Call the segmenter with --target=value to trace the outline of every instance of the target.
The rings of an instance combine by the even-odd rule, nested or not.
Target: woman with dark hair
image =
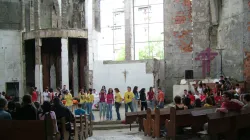
[[[148,99],[149,103],[149,107],[152,109],[150,110],[154,110],[155,104],[154,105],[155,101],[155,94],[153,90],[153,87],[151,87],[150,86],[149,91],[147,94]]]
[[[181,97],[179,96],[175,96],[174,100],[175,104],[175,105],[176,110],[183,110],[188,109],[188,107],[184,105],[181,101]]]
[[[138,92],[138,86],[135,86],[133,90],[134,95],[133,102],[134,111],[137,112],[138,110],[138,101],[139,97]]]
[[[112,120],[112,106],[114,102],[114,100],[113,89],[111,88],[109,88],[107,96],[107,115],[106,113],[107,117],[106,115],[107,120]]]
[[[118,88],[113,89],[115,90],[115,105],[117,116],[117,120],[121,120],[120,113],[119,114],[119,109],[121,105],[122,101],[122,98],[120,92]]]
[[[99,100],[100,98],[99,103],[99,112],[100,120],[104,120],[107,106],[106,101],[106,96],[107,96],[104,89],[101,89],[101,92],[99,94]]]
[[[201,108],[202,107],[202,103],[200,99],[198,97],[195,101],[195,108]]]
[[[101,89],[103,89],[105,93],[107,93],[106,89],[107,88],[103,85]]]
[[[191,105],[191,101],[190,98],[186,98],[188,97],[184,98],[184,105],[187,106],[188,109],[192,109],[194,107]]]
[[[51,102],[45,101],[42,106],[42,110],[44,111],[40,114],[39,113],[39,118],[40,120],[44,120],[48,117],[51,117],[52,120],[55,120],[56,128],[57,133],[58,131],[58,129],[56,119],[56,115],[54,111],[52,111],[52,107],[50,103]]]
[[[24,95],[22,100],[23,100],[22,104],[24,105],[19,109],[17,111],[17,119],[20,120],[37,120],[37,110],[33,104],[32,103],[32,99],[30,95]]]
[[[140,93],[141,109],[142,112],[144,109],[147,110],[147,102],[146,97],[145,88],[142,88],[139,93]]]

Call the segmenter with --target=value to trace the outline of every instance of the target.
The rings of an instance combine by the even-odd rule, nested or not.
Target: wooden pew
[[[170,110],[170,120],[168,119],[166,119],[165,124],[165,126],[167,130],[167,137],[170,138],[175,139],[176,135],[176,129],[179,127],[191,126],[195,129],[191,131],[198,131],[198,129],[201,125],[205,123],[204,121],[203,123],[203,117],[199,118],[196,117],[196,119],[201,119],[196,121],[192,115],[191,112],[194,111],[200,111],[201,116],[202,115],[207,113],[211,113],[215,112],[216,108],[215,107],[211,108],[200,108],[184,110],[177,110],[173,107],[171,107]],[[159,136],[159,132],[158,129],[155,133],[157,138]],[[155,124],[156,125],[158,125],[156,121]],[[160,125],[162,125],[161,123]]]
[[[191,126],[193,134],[194,134],[202,130],[204,126],[205,123],[207,123],[207,114],[210,114],[215,113],[216,107],[212,107],[210,108],[205,108],[201,110],[195,110],[191,111],[191,114],[193,118],[193,120],[192,118],[193,122]]]
[[[147,112],[145,111],[139,111],[141,112],[137,112],[138,121],[139,125],[139,131],[143,130],[145,133],[145,131],[144,127],[143,122],[147,115]]]
[[[125,118],[126,124],[130,124],[130,132],[131,130],[131,124],[135,122],[137,120],[138,116],[138,112],[126,112],[125,114]]]
[[[150,124],[151,122],[152,132],[152,137],[155,137],[159,138],[160,136],[160,131],[161,127],[165,122],[165,120],[170,118],[170,108],[158,109],[157,107],[155,110],[155,114],[153,119],[151,119],[151,120]]]
[[[146,115],[146,116],[143,120],[144,135],[146,136],[148,136],[146,135],[151,136],[151,130],[152,129],[151,122],[153,117],[154,119],[154,113],[155,115],[154,111],[153,111],[149,108],[147,108]]]
[[[240,113],[238,112],[231,112],[227,113],[215,113],[209,114],[207,115],[208,119],[208,128],[207,132],[211,139],[217,139],[217,135],[219,134],[223,134],[224,135],[226,140],[233,140],[237,139],[237,130],[238,128],[236,127],[238,122],[236,121],[237,119],[236,118],[240,116]],[[247,120],[238,120],[240,122],[244,122]]]
[[[131,124],[135,122],[138,116],[138,113],[136,112],[126,112],[125,115],[125,119],[127,124]]]
[[[52,126],[53,124],[52,120],[29,120],[0,120],[0,136],[1,140],[35,140],[33,139],[40,140],[46,140],[49,138],[46,136],[51,136],[46,132],[48,132],[47,129],[52,129],[50,128],[46,128],[46,125]],[[52,137],[50,137],[50,140],[51,140]],[[55,137],[52,138],[55,140]]]

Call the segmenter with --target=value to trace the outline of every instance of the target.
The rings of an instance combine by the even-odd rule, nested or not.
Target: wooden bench
[[[26,120],[0,120],[0,136],[1,140],[44,140],[56,140],[56,137],[51,135],[55,133],[53,132],[48,132],[49,130],[53,130],[53,128],[45,127],[48,126],[53,126],[53,121],[51,120]]]
[[[237,139],[239,130],[245,128],[249,128],[250,126],[250,121],[248,121],[250,118],[250,111],[248,110],[249,111],[238,112],[220,113],[207,114],[208,122],[208,128],[207,132],[211,139],[217,139],[217,135],[220,134],[222,134],[225,138],[227,140],[233,140]]]
[[[137,112],[138,121],[139,125],[139,131],[143,130],[145,133],[145,131],[144,127],[143,122],[147,115],[147,112],[145,111],[139,111],[141,112]]]
[[[152,137],[156,137],[159,138],[160,136],[160,134],[161,126],[165,124],[165,120],[170,118],[170,108],[160,109],[156,108],[155,110],[155,114],[154,119],[151,120],[152,128]]]
[[[125,114],[125,118],[126,124],[130,124],[130,132],[131,130],[131,124],[135,122],[137,120],[138,116],[138,112],[126,112]]]
[[[198,118],[202,120],[201,121],[194,117],[192,116],[191,112],[195,111],[199,111],[201,115],[202,114],[211,113],[215,112],[216,108],[215,107],[211,108],[200,108],[184,110],[177,110],[173,107],[171,107],[170,110],[170,114],[169,119],[166,119],[165,122],[165,126],[167,130],[167,136],[168,138],[175,139],[177,133],[176,130],[179,127],[183,127],[190,126],[192,127],[192,131],[198,131],[198,126],[205,123],[205,122],[203,123],[203,118]],[[158,136],[159,138],[159,133],[160,133],[157,128],[157,130],[155,133],[157,138]],[[158,124],[156,121],[155,123],[156,127]],[[196,122],[196,119],[198,120]],[[159,124],[162,125],[161,123]],[[163,121],[159,121],[161,122]],[[193,129],[194,127],[194,130]]]
[[[80,115],[76,116],[75,115],[76,125],[78,128],[79,133],[78,131],[78,133],[80,138],[78,139],[82,140],[87,139],[87,138],[92,136],[93,134],[93,128],[92,121],[90,120],[88,120],[89,115],[81,115],[79,116]]]
[[[152,118],[154,118],[155,113],[156,112],[152,111],[149,107],[146,112],[146,116],[147,117],[143,118],[143,122],[144,134],[145,136],[149,135],[147,136],[151,136],[152,125],[151,120],[152,122]]]

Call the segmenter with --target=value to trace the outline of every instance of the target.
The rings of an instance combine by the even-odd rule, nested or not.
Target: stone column
[[[77,45],[73,45],[72,47],[73,59],[73,85],[74,95],[78,95],[77,94],[79,90],[79,82],[78,67],[78,47]]]
[[[132,60],[132,56],[133,40],[133,11],[132,13],[133,5],[133,1],[131,0],[124,0],[124,4],[125,20],[125,60]]]
[[[61,74],[62,78],[61,78],[62,80],[62,86],[65,85],[66,85],[67,88],[69,88],[69,74],[68,59],[68,38],[61,38],[61,70],[62,74],[61,72],[62,76]]]
[[[211,47],[210,36],[211,32],[210,31],[210,26],[212,30],[212,27],[210,23],[210,1],[208,0],[203,1],[197,0],[193,0],[192,3],[192,12],[193,30],[193,42],[194,50],[193,48],[194,54],[194,58],[202,51],[210,47]],[[198,67],[202,65],[202,62],[200,61],[194,61],[195,68],[194,71],[195,77],[200,78],[202,78],[202,67]],[[214,53],[215,49],[211,48]],[[212,62],[215,61],[214,59]],[[208,73],[207,77],[209,75]]]
[[[56,86],[56,75],[57,77],[56,72],[55,64],[53,64],[50,69],[50,87],[54,89],[54,91],[57,87]]]
[[[42,42],[40,38],[36,38],[35,41],[35,86],[36,86],[38,91],[42,92],[43,90],[43,84],[42,69],[41,54],[41,50]]]
[[[192,15],[191,0],[164,0],[164,54],[165,68],[166,94],[170,99],[173,93],[172,89],[174,84],[179,84],[179,81],[184,78],[184,74],[185,70],[193,69],[192,64],[192,59],[193,54],[192,53],[193,49],[192,40]]]

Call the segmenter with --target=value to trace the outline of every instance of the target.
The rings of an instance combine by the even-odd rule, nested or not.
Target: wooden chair
[[[79,134],[80,140],[83,140],[88,138],[89,134],[89,125],[90,121],[88,121],[88,119],[87,115],[82,115],[78,116],[75,116],[76,121],[79,132]]]

